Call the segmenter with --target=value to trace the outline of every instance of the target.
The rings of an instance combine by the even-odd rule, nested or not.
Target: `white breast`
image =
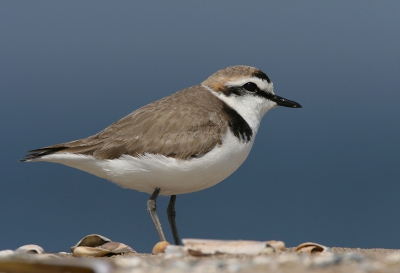
[[[157,186],[161,189],[161,195],[172,195],[188,193],[201,190],[215,185],[231,175],[246,159],[250,151],[254,141],[256,130],[254,130],[252,140],[248,143],[240,142],[228,129],[228,133],[224,139],[222,146],[217,146],[211,151],[199,158],[195,158],[188,160],[179,160],[161,155],[146,154],[140,157],[135,157],[124,155],[117,159],[107,160],[103,160],[97,159],[92,156],[82,155],[67,153],[54,154],[41,157],[31,161],[42,161],[58,163],[79,169],[111,181],[125,188],[133,189],[151,194]]]

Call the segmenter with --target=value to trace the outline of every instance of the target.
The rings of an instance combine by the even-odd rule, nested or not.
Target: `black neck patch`
[[[248,142],[250,141],[253,134],[251,127],[249,125],[237,111],[232,108],[222,101],[223,103],[223,109],[226,114],[227,114],[228,118],[228,124],[234,135],[236,137],[241,141],[244,142]]]
[[[263,72],[259,70],[258,70],[252,74],[254,75],[252,76],[259,78],[263,80],[265,80],[269,83],[271,83],[271,82],[268,76]]]

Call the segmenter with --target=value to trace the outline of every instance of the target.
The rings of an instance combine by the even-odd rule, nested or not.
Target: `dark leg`
[[[156,200],[160,192],[160,188],[156,188],[151,196],[147,202],[147,209],[150,214],[158,234],[160,238],[160,241],[166,241],[164,234],[162,230],[161,224],[156,211]]]
[[[175,209],[175,205],[176,195],[172,195],[167,209],[167,213],[169,222],[172,232],[174,240],[175,245],[180,245],[180,241],[178,232],[175,220],[176,214]]]

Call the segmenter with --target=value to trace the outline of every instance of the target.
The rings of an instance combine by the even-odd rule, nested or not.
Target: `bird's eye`
[[[252,82],[247,82],[249,83],[244,84],[242,87],[248,91],[253,92],[257,91],[258,88],[256,84]]]

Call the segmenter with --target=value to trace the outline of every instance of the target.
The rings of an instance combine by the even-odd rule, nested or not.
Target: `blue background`
[[[328,246],[400,248],[399,230],[400,158],[400,1],[201,1],[197,2],[103,1],[0,1],[0,42],[0,122],[1,134],[0,249],[13,249],[28,243],[40,244],[48,252],[66,251],[86,234],[97,233],[127,244],[141,252],[150,252],[158,237],[146,209],[147,194],[121,188],[105,180],[62,165],[46,163],[18,163],[28,150],[81,138],[94,134],[137,108],[189,86],[196,85],[221,68],[241,64],[259,67],[274,81],[275,94],[302,103],[303,109],[277,108],[264,117],[252,151],[240,169],[219,185],[206,190],[177,197],[177,220],[181,238],[196,238],[267,240],[274,239],[282,240],[290,247],[310,240]],[[159,197],[158,209],[168,240],[172,240],[165,212],[169,198]]]

